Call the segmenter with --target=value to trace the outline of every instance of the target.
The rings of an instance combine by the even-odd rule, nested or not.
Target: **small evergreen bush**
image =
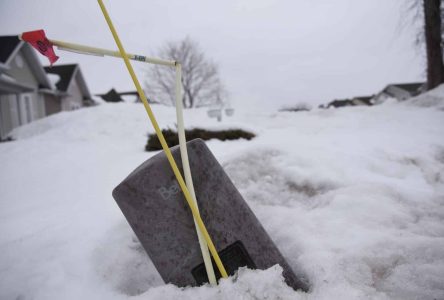
[[[249,140],[255,137],[254,133],[249,132],[239,129],[227,130],[211,131],[198,128],[193,129],[184,131],[188,141],[193,139],[200,138],[204,140],[217,139],[222,141],[229,140],[244,139]],[[178,133],[170,129],[163,129],[162,132],[169,147],[175,146],[179,144]],[[146,143],[145,150],[148,151],[153,151],[162,150],[160,142],[155,133],[149,135],[147,145]]]

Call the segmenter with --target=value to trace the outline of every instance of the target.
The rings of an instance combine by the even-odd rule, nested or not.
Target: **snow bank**
[[[434,89],[427,92],[419,95],[415,97],[411,98],[407,101],[408,104],[423,107],[434,107],[441,110],[444,110],[444,84],[442,84]]]
[[[0,144],[0,193],[0,299],[11,299],[224,299],[444,299],[444,152],[444,112],[436,109],[419,109],[414,105],[398,104],[301,112],[297,114],[259,111],[236,111],[236,115],[220,123],[206,116],[206,110],[187,110],[185,118],[188,127],[227,128],[232,126],[254,131],[258,136],[250,141],[241,140],[225,142],[212,140],[207,143],[292,267],[303,268],[312,283],[312,291],[307,294],[295,292],[285,285],[279,265],[263,271],[242,269],[236,276],[222,281],[218,287],[181,288],[163,283],[153,265],[141,247],[111,196],[111,190],[133,169],[153,154],[142,151],[148,135],[152,130],[141,104],[120,103],[103,105],[55,115],[20,128],[13,132],[18,141]],[[175,127],[175,113],[173,109],[154,105],[154,111],[162,127]]]

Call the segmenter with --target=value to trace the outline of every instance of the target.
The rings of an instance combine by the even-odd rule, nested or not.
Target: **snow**
[[[436,88],[428,92],[409,99],[407,102],[409,104],[418,106],[423,107],[433,107],[437,108],[441,110],[444,110],[444,83]]]
[[[302,268],[313,286],[309,293],[295,292],[284,283],[279,265],[265,270],[241,269],[237,275],[222,281],[218,287],[179,288],[170,284],[164,284],[148,257],[144,252],[111,196],[112,189],[136,167],[155,153],[143,151],[149,133],[153,132],[141,104],[128,103],[108,104],[54,115],[19,128],[13,133],[17,141],[0,144],[0,254],[0,299],[311,299],[444,299],[444,122],[444,113],[440,106],[444,97],[444,91],[442,86],[425,97],[436,99],[425,107],[418,107],[418,102],[394,103],[371,107],[356,107],[295,113],[237,109],[234,117],[225,117],[221,123],[208,117],[205,109],[187,110],[185,117],[187,127],[224,128],[240,128],[254,131],[258,136],[250,141],[243,140],[223,142],[211,139],[207,143],[292,267]],[[154,105],[153,109],[162,128],[175,128],[175,109]]]
[[[47,76],[51,84],[52,89],[56,90],[57,88],[56,89],[56,84],[61,80],[61,76],[57,74],[49,73],[48,72]]]

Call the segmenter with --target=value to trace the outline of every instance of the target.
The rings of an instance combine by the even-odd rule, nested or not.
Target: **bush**
[[[295,105],[282,107],[282,108],[278,110],[281,112],[296,112],[305,111],[309,111],[311,110],[311,106],[308,104],[304,103],[300,103]]]
[[[198,128],[193,129],[185,131],[186,136],[187,140],[192,140],[198,138],[205,140],[218,139],[222,141],[229,140],[244,139],[249,140],[255,137],[253,133],[238,129],[229,130],[211,131]],[[161,130],[169,147],[175,146],[179,144],[178,133],[170,129],[165,130]],[[162,150],[162,147],[158,138],[156,134],[149,134],[148,141],[145,147],[145,151],[153,151]]]

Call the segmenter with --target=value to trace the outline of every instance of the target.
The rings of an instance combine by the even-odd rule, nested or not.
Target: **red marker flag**
[[[29,43],[30,44],[38,51],[49,59],[51,65],[57,61],[59,57],[55,54],[53,47],[53,45],[46,37],[44,30],[37,30],[35,31],[25,32],[21,35],[21,39]]]

